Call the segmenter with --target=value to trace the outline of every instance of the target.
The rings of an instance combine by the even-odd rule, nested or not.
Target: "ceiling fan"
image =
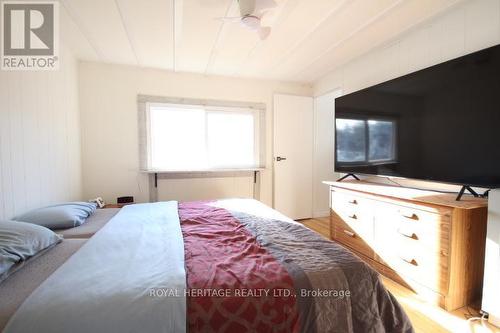
[[[239,22],[245,27],[257,33],[261,40],[266,39],[270,34],[271,28],[267,26],[263,26],[261,21],[263,16],[270,10],[276,7],[277,3],[273,0],[238,0],[240,11],[241,16],[235,17],[228,17],[218,18],[228,22]]]

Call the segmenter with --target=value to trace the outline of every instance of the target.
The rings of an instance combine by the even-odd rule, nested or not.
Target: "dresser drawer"
[[[395,250],[390,254],[388,254],[382,258],[376,254],[376,260],[391,268],[410,285],[414,281],[435,291],[441,294],[446,295],[448,291],[448,279],[449,273],[448,260],[447,256],[433,254],[424,251],[414,252],[408,249],[400,250]]]
[[[384,203],[380,203],[375,214],[375,221],[374,236],[377,247],[382,249],[389,247],[389,252],[394,248],[408,247],[413,249],[417,252],[422,250],[430,253],[441,254],[447,256],[450,250],[450,216],[425,211],[416,209],[410,209],[396,205]]]
[[[449,252],[450,248],[450,215],[434,213],[428,211],[380,202],[375,213],[374,242],[374,248],[376,255],[376,260],[388,266],[395,271],[404,279],[411,279],[439,293],[446,294],[448,286]]]
[[[355,229],[359,227],[369,225],[369,229],[373,230],[374,206],[374,201],[346,193],[341,193],[332,191],[331,200],[331,207],[336,213],[340,217],[348,224]]]
[[[367,209],[371,202],[372,201],[355,195],[353,195],[345,192],[331,191],[331,203],[330,207],[337,212],[348,212],[346,213],[357,212]]]
[[[335,240],[357,251],[370,258],[374,259],[374,253],[370,243],[373,242],[373,238],[370,232],[366,231],[366,227],[362,228],[354,228],[344,221],[344,219],[342,218],[333,211],[332,211],[331,215],[332,229],[332,235]]]
[[[389,250],[401,248],[407,248],[415,252],[425,251],[434,254],[438,254],[446,256],[450,254],[450,224],[441,224],[437,229],[424,226],[419,223],[398,222],[394,223],[389,222],[379,222],[378,217],[375,222],[374,235],[375,244],[377,249],[383,250],[387,248]]]
[[[448,254],[450,246],[450,223],[441,223],[431,226],[424,223],[400,222],[395,227],[394,231],[398,237],[406,241],[406,244],[411,245],[419,245],[432,252]]]
[[[421,222],[426,224],[430,226],[435,226],[443,223],[450,224],[451,221],[452,209],[441,208],[432,212],[428,211],[429,208],[426,207],[421,209],[413,208],[405,207],[407,206],[393,205],[395,209],[400,218],[401,221],[406,221]]]

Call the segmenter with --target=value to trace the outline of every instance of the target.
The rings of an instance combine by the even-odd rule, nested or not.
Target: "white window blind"
[[[170,172],[252,169],[260,168],[263,162],[261,158],[262,153],[261,110],[242,107],[194,105],[163,103],[149,103],[145,104],[145,117],[139,118],[145,122],[146,138],[145,147],[141,151],[143,162],[143,168],[147,171]]]

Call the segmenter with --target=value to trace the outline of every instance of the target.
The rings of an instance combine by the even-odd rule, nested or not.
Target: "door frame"
[[[313,96],[314,103],[313,118],[313,179],[312,177],[313,185],[313,218],[329,216],[329,208],[325,206],[324,210],[315,210],[315,203],[317,199],[318,194],[315,186],[317,179],[314,179],[318,176],[316,172],[318,165],[319,161],[319,154],[316,149],[318,142],[318,130],[316,127],[316,122],[319,114],[319,110],[317,108],[317,103],[318,99],[323,98],[331,95],[334,99],[338,97],[342,96],[342,88],[339,87],[323,92],[320,94]],[[330,142],[333,142],[333,149],[335,149],[335,124],[333,124],[334,127],[332,133],[332,137],[330,138]],[[333,165],[330,165],[332,174],[334,172],[334,177],[336,176],[334,171],[335,155],[333,150]],[[334,106],[332,116],[334,119],[335,115],[335,104]],[[325,180],[335,180],[333,179],[322,179]],[[329,198],[329,202],[332,200]]]

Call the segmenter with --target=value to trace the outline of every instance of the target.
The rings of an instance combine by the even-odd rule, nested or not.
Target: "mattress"
[[[53,230],[55,232],[62,235],[65,239],[78,238],[78,239],[91,237],[116,215],[120,208],[108,208],[106,209],[98,209],[87,219],[85,223],[77,227],[66,229]]]
[[[391,332],[414,333],[410,321],[397,301],[384,287],[375,271],[345,248],[324,238],[257,201],[246,198],[205,202],[175,203],[174,212],[166,212],[166,203],[134,205],[126,207],[94,237],[56,272],[51,274],[82,245],[81,240],[67,240],[20,270],[0,285],[0,330],[11,319],[5,330],[9,332],[108,332],[118,328],[140,327],[141,332],[214,332]],[[186,287],[172,285],[175,271]],[[73,289],[74,281],[83,288]],[[81,274],[82,266],[89,274]]]
[[[2,331],[7,322],[27,297],[59,267],[85,243],[87,239],[67,239],[51,249],[32,260],[28,260],[24,266],[0,284],[0,331]]]

